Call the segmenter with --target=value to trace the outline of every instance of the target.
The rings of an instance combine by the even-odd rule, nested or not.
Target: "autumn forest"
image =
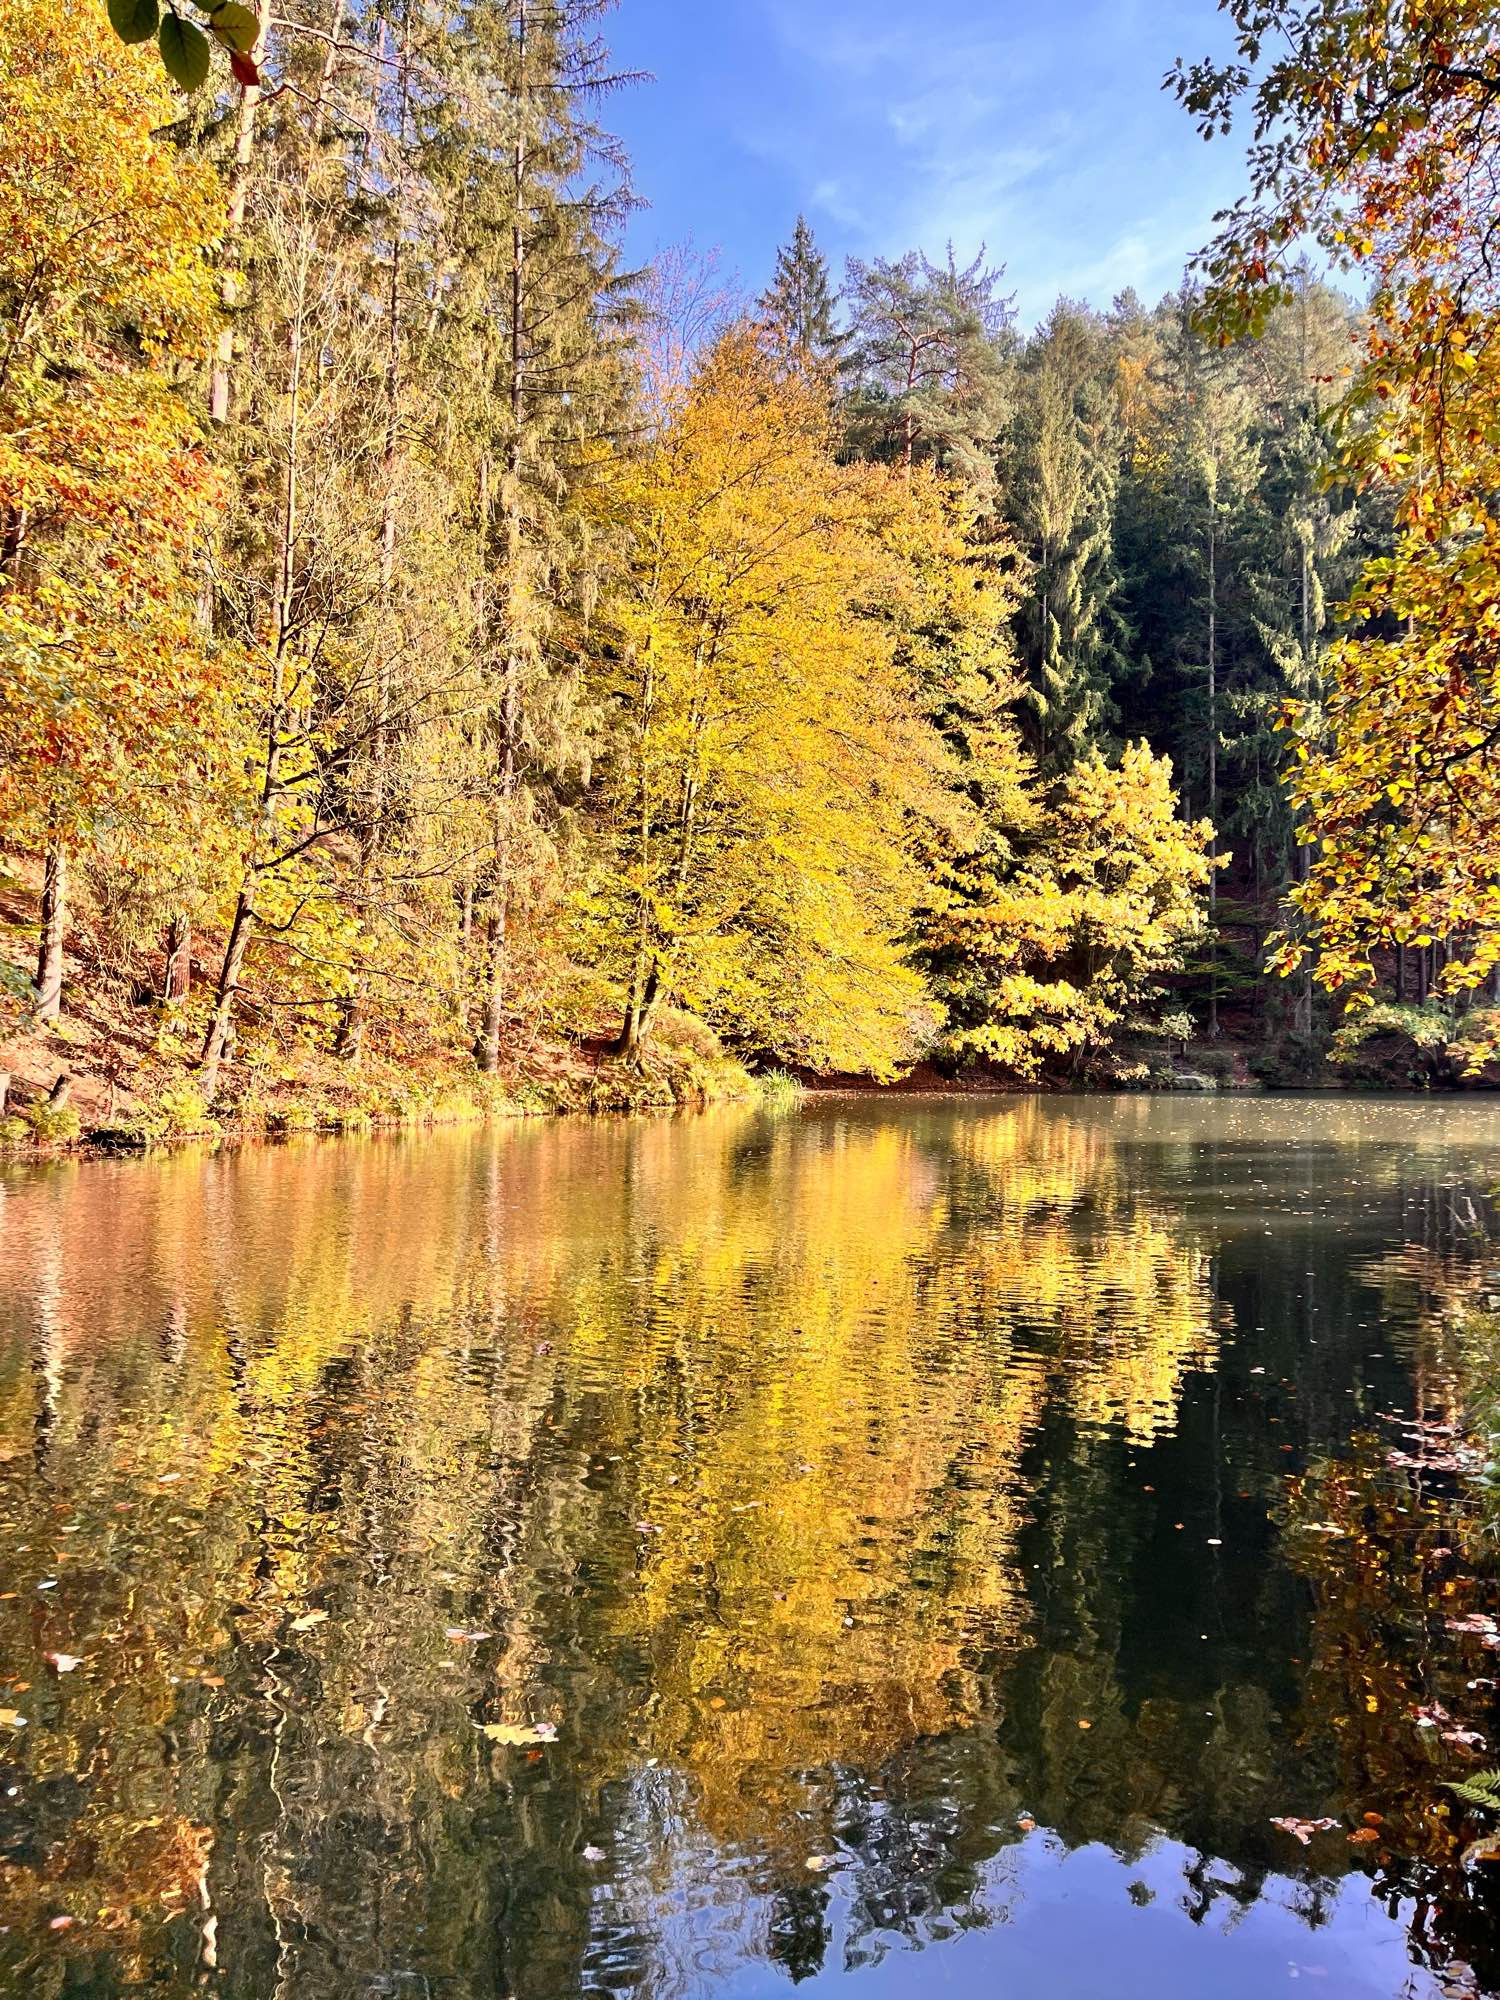
[[[1213,144],[1249,141],[1245,197],[1169,296],[1057,303],[1034,325],[1017,314],[998,241],[972,259],[938,242],[837,267],[796,217],[759,291],[688,248],[633,268],[624,235],[638,197],[610,110],[641,81],[615,68],[599,0],[299,0],[274,20],[248,5],[0,0],[0,1078],[8,1141],[329,1123],[496,1108],[668,1104],[836,1078],[1073,1087],[1484,1081],[1500,1040],[1499,291],[1491,267],[1500,7],[1226,4],[1237,51],[1164,80]]]

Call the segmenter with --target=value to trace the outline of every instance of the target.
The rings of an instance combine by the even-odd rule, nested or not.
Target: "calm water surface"
[[[80,2000],[123,1994],[561,2000],[574,1996],[981,1995],[1003,2000],[1240,2000],[1500,1994],[1500,1868],[1462,1858],[1497,1823],[1444,1786],[1500,1759],[1499,1510],[1464,1440],[1500,1420],[1500,1253],[1489,1236],[1500,1163],[1500,1103],[1107,1100],[816,1104],[783,1119],[732,1111],[679,1122],[570,1123],[16,1171],[0,1181],[0,1992]],[[1334,1821],[1301,1841],[1274,1820]]]

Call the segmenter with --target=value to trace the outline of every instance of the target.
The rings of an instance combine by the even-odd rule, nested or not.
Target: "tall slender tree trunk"
[[[526,362],[525,289],[528,245],[527,226],[528,171],[527,0],[515,0],[517,64],[516,129],[512,158],[513,184],[512,248],[509,311],[509,409],[511,429],[506,499],[507,615],[501,715],[501,752],[495,816],[495,911],[484,1019],[474,1052],[478,1066],[486,1075],[497,1071],[508,974],[509,899],[518,773],[522,655],[520,616],[525,531],[523,497]]]
[[[235,144],[229,178],[226,220],[219,253],[223,266],[219,289],[223,321],[217,339],[210,372],[209,414],[215,424],[226,424],[230,418],[234,338],[233,315],[239,303],[239,275],[233,267],[234,252],[244,221],[250,188],[261,90],[257,84],[242,89],[237,115]],[[251,54],[258,66],[265,56],[264,24]]]
[[[327,99],[337,63],[336,45],[342,24],[343,0],[336,0],[330,24],[329,39],[312,108],[306,157],[299,190],[300,209],[296,275],[288,333],[286,458],[278,534],[271,686],[268,701],[261,795],[255,830],[242,872],[209,1024],[199,1062],[205,1096],[211,1103],[217,1091],[221,1067],[232,1039],[247,950],[259,916],[258,901],[261,879],[277,834],[276,813],[283,794],[282,769],[287,721],[287,657],[297,620],[297,551],[300,529],[300,501],[302,394],[311,276],[317,257],[310,211],[312,190],[323,135]]]
[[[40,1022],[51,1022],[60,1018],[64,963],[64,948],[67,913],[67,858],[65,849],[59,844],[48,849],[44,859],[44,873],[40,912],[41,925],[35,982],[35,1017]]]
[[[373,896],[384,839],[388,775],[392,652],[391,617],[396,541],[397,475],[402,382],[401,365],[401,281],[405,207],[405,124],[409,94],[410,10],[404,12],[400,39],[395,171],[390,175],[393,217],[390,270],[386,304],[385,423],[382,460],[383,490],[379,545],[379,612],[373,722],[370,750],[370,789],[361,836],[360,871],[361,900],[367,910]],[[357,974],[342,1014],[337,1050],[355,1064],[363,1051],[364,981]]]
[[[654,957],[647,961],[638,962],[620,1032],[612,1046],[612,1051],[617,1057],[632,1058],[638,1054],[648,1038],[661,993],[660,968]]]

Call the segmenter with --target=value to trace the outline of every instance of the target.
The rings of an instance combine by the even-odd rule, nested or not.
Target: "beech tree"
[[[212,300],[206,258],[219,221],[215,178],[156,136],[170,118],[167,88],[149,60],[122,47],[91,8],[63,10],[38,22],[29,6],[0,4],[0,648],[0,806],[9,839],[44,851],[44,882],[35,990],[37,1017],[52,1021],[60,1010],[72,862],[108,824],[128,817],[141,791],[168,784],[171,767],[218,754],[235,662],[208,649],[194,625],[193,568],[216,485],[187,405],[172,387],[172,363],[207,340]]]
[[[651,448],[618,472],[612,501],[636,551],[627,580],[604,607],[614,637],[604,689],[617,718],[608,827],[616,862],[600,891],[605,935],[628,993],[617,1049],[632,1056],[650,1036],[659,1006],[671,998],[761,1047],[818,1064],[888,1072],[903,1054],[923,989],[903,962],[898,940],[920,889],[904,832],[905,801],[928,748],[921,725],[904,706],[888,642],[859,606],[881,584],[882,555],[867,518],[863,479],[834,465],[826,400],[813,382],[776,364],[744,327],[722,339],[669,404]]]

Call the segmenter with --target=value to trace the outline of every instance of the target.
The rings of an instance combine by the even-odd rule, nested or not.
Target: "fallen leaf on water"
[[[6,1707],[0,1709],[0,1727],[19,1729],[27,1726],[27,1718],[15,1709]]]
[[[1091,1721],[1087,1719],[1079,1719],[1077,1727],[1082,1730],[1087,1730],[1091,1729],[1092,1725]]]
[[[606,1858],[605,1851],[597,1846],[587,1845],[582,1849],[582,1856],[587,1862],[596,1863],[602,1861]]]
[[[544,1722],[529,1725],[506,1723],[489,1723],[482,1725],[482,1732],[487,1739],[503,1745],[516,1746],[555,1742],[558,1730],[554,1724]]]
[[[814,1855],[808,1857],[804,1866],[811,1872],[825,1872],[834,1866],[835,1857],[827,1855]]]
[[[1292,1816],[1272,1817],[1271,1823],[1294,1837],[1304,1846],[1308,1845],[1313,1833],[1335,1829],[1339,1823],[1334,1819],[1326,1817],[1306,1820]]]
[[[1381,1838],[1376,1828],[1369,1826],[1363,1826],[1347,1834],[1349,1844],[1366,1844],[1376,1842]]]
[[[1021,1815],[1017,1821],[1018,1828],[1024,1832],[1035,1830],[1037,1823],[1034,1818],[1027,1815]]]
[[[48,1926],[51,1931],[61,1931],[72,1927],[77,1920],[70,1915],[61,1915],[51,1919]]]
[[[326,1610],[316,1609],[303,1614],[291,1622],[290,1630],[295,1633],[306,1631],[327,1620],[329,1615]]]
[[[458,1627],[447,1627],[444,1636],[452,1642],[478,1643],[492,1636],[488,1631],[467,1629]]]
[[[43,1657],[46,1663],[58,1674],[70,1673],[84,1663],[82,1657],[60,1652],[46,1652]]]

